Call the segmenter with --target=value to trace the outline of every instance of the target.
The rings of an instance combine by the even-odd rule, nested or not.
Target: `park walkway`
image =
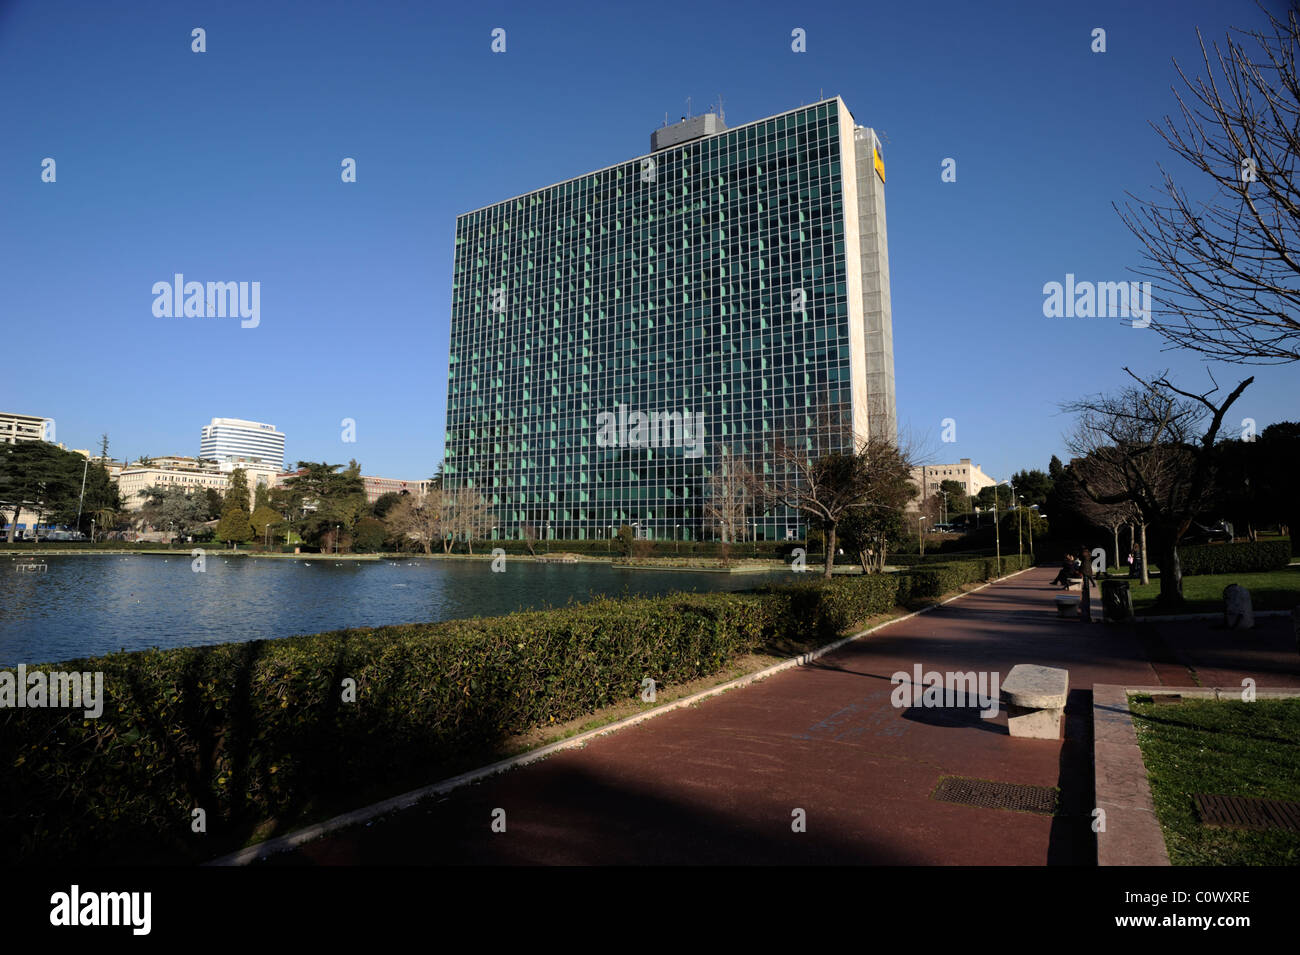
[[[1290,620],[1263,617],[1252,635],[1230,634],[1196,622],[1133,626],[1087,625],[1055,616],[1050,568],[1036,568],[863,638],[808,665],[675,711],[358,828],[342,831],[272,859],[271,864],[819,864],[832,863],[1004,865],[1093,864],[1096,855],[1089,817],[1093,806],[1091,691],[1093,683],[1187,686],[1195,682],[1191,667],[1207,658],[1210,673],[1226,687],[1251,674],[1261,686],[1300,686],[1300,660],[1290,639]],[[1070,686],[1063,742],[1010,738],[1004,711],[987,721],[968,709],[895,708],[890,677],[895,671],[993,671],[1005,675],[1017,662],[1069,668]],[[930,794],[945,774],[1060,789],[1060,807],[1055,817],[935,801]],[[795,808],[806,813],[806,832],[791,831]],[[505,810],[506,832],[491,831],[495,809]]]

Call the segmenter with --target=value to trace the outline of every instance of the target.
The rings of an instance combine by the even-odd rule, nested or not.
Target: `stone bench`
[[[1067,579],[1067,591],[1082,591],[1083,578],[1079,577],[1072,577]]]
[[[1060,738],[1060,728],[1068,691],[1068,670],[1034,665],[1019,664],[1013,667],[1001,685],[1002,700],[1007,705],[1009,733],[1013,737],[1056,740]]]
[[[1081,595],[1065,593],[1055,595],[1054,599],[1057,610],[1060,617],[1069,617],[1078,614],[1079,606],[1081,599]]]

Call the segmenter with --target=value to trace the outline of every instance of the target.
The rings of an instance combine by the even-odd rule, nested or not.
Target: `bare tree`
[[[445,549],[449,549],[451,541],[461,537],[466,541],[469,554],[473,553],[473,542],[476,537],[481,537],[486,528],[491,515],[490,506],[479,491],[465,486],[451,491],[442,492],[442,511],[450,537],[445,544]]]
[[[716,463],[707,488],[707,495],[704,505],[704,517],[717,528],[719,536],[724,544],[734,543],[742,537],[746,514],[751,511],[754,503],[753,488],[753,474],[745,464],[731,455],[728,447],[724,445],[717,449]]]
[[[426,555],[431,555],[434,541],[446,539],[449,533],[443,500],[444,492],[437,490],[431,490],[421,496],[403,495],[385,516],[385,522],[393,536],[405,540],[414,540],[422,546]]]
[[[1176,92],[1182,122],[1165,115],[1163,125],[1151,124],[1172,151],[1214,185],[1214,197],[1192,199],[1162,167],[1163,185],[1156,200],[1130,202],[1119,215],[1144,246],[1146,267],[1135,271],[1152,279],[1153,327],[1169,342],[1222,360],[1239,363],[1279,363],[1300,360],[1300,183],[1296,177],[1300,145],[1300,80],[1296,74],[1300,25],[1294,7],[1283,20],[1268,12],[1268,30],[1229,32],[1223,51],[1214,43],[1212,56],[1198,30],[1206,75],[1192,80],[1175,64],[1187,92]]]
[[[1155,536],[1161,571],[1160,605],[1174,607],[1182,604],[1181,570],[1177,547],[1193,518],[1209,499],[1212,452],[1227,410],[1254,380],[1248,377],[1217,405],[1211,398],[1219,386],[1199,395],[1175,387],[1164,374],[1148,382],[1124,369],[1137,384],[1112,395],[1101,395],[1063,405],[1064,410],[1078,414],[1078,423],[1066,444],[1077,457],[1067,469],[1090,499],[1101,505],[1132,503]]]

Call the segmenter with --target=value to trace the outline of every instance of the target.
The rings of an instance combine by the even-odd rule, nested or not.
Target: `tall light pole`
[[[997,511],[997,495],[995,486],[995,491],[993,509],[995,532],[995,542],[997,559],[998,573],[1001,577],[1000,548],[1000,532]]]
[[[920,556],[924,556],[924,535],[923,526],[925,517],[923,514],[918,517],[918,528],[919,550]]]
[[[1023,557],[1023,539],[1021,527],[1021,514],[1022,506],[1019,502],[1023,501],[1023,495],[1016,500],[1017,520],[1018,533],[1019,553]]]
[[[1023,540],[1021,528],[1021,522],[1020,509],[1014,487],[1014,482],[1008,481],[1011,493],[1011,505],[1016,510],[1017,516],[1018,546],[1019,555],[1023,556]]]
[[[82,479],[76,522],[76,526],[79,531],[80,519],[82,511],[82,507],[84,500],[84,493],[89,461],[89,456],[83,464],[83,481]]]

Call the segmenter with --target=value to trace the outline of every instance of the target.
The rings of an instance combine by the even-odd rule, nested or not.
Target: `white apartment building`
[[[284,470],[284,455],[285,435],[270,424],[232,418],[213,418],[209,425],[202,427],[199,458],[216,462],[221,470],[228,472],[237,467],[268,474],[276,474]]]
[[[47,419],[37,416],[0,412],[0,443],[15,444],[21,441],[30,441],[45,440],[45,423]]]

